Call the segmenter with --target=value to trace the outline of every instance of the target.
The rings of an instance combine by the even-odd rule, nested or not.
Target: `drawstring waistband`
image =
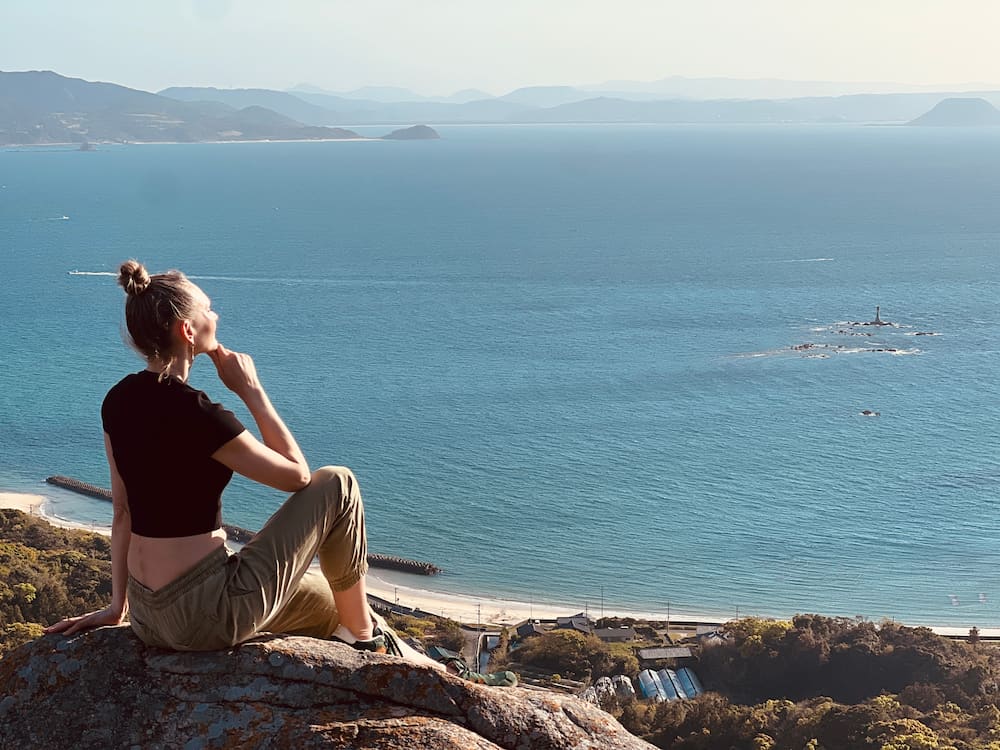
[[[224,547],[220,547],[207,555],[190,570],[160,589],[153,591],[129,574],[128,580],[129,596],[130,600],[137,595],[148,605],[154,607],[162,607],[170,604],[179,597],[188,592],[205,578],[219,570],[228,559],[230,552]]]

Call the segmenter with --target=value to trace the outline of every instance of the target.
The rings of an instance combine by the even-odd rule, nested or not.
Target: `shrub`
[[[57,528],[42,520],[12,509],[0,509],[0,655],[13,648],[41,635],[43,626],[68,616],[104,607],[111,601],[110,541],[106,538],[94,533]]]
[[[714,692],[693,700],[659,704],[652,719],[622,706],[622,723],[658,746],[679,749],[772,747],[777,750],[868,747],[886,750],[1000,750],[1000,716],[995,687],[1000,681],[1000,651],[940,637],[925,628],[906,628],[890,621],[876,625],[853,619],[800,615],[790,623],[769,623],[755,619],[732,623],[727,628],[735,640],[703,651],[697,672]]]
[[[555,672],[579,679],[602,674],[614,661],[606,645],[595,637],[566,629],[558,629],[528,639],[517,652],[519,662],[544,670]]]
[[[489,669],[493,671],[505,670],[509,660],[510,640],[510,631],[506,628],[502,628],[500,632],[497,645],[490,654]]]

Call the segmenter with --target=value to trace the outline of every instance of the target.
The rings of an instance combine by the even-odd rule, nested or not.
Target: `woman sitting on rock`
[[[356,478],[348,468],[327,466],[312,473],[300,448],[268,398],[249,355],[228,350],[216,340],[217,317],[206,294],[177,270],[151,276],[133,259],[122,264],[118,281],[127,294],[125,317],[133,345],[147,361],[147,368],[124,378],[108,392],[102,407],[105,447],[110,470],[114,512],[112,530],[112,602],[106,609],[54,623],[45,632],[71,634],[93,627],[120,624],[127,614],[134,633],[148,645],[177,650],[214,650],[234,646],[264,631],[300,634],[341,641],[357,649],[391,654],[444,669],[400,640],[369,608],[366,594],[367,546],[363,505]],[[275,489],[293,493],[239,553],[228,550],[221,518],[221,496],[234,471]],[[199,354],[209,355],[223,384],[241,399],[257,424],[260,441],[232,413],[186,383],[192,366]],[[477,674],[459,662],[455,667],[466,679],[498,685],[516,684],[514,673]],[[317,554],[322,575],[307,572]]]

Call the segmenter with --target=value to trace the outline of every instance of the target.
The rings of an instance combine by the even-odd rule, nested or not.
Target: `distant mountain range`
[[[650,99],[646,97],[599,96],[570,87],[532,87],[519,89],[503,96],[460,103],[423,100],[388,102],[352,98],[328,93],[284,92],[255,89],[174,88],[162,90],[161,95],[188,102],[215,102],[237,107],[262,106],[311,125],[393,124],[411,122],[455,123],[596,123],[635,122],[660,123],[807,123],[811,122],[906,123],[928,111],[953,92],[922,93],[859,94],[831,97],[805,97],[789,99]],[[975,92],[978,97],[1000,105],[1000,91]]]
[[[345,93],[331,92],[318,87],[307,84],[301,84],[287,91],[293,94],[321,94],[337,96],[342,98],[368,100],[377,102],[388,103],[406,101],[436,101],[454,103],[463,103],[476,100],[494,98],[490,93],[476,89],[465,89],[448,96],[440,97],[430,97],[417,94],[405,88],[389,86],[367,86]]]
[[[863,94],[914,93],[930,93],[987,90],[999,87],[986,84],[969,84],[945,87],[925,85],[911,85],[886,82],[863,82],[800,81],[775,79],[736,79],[720,77],[704,78],[691,78],[672,76],[650,82],[627,81],[623,80],[578,86],[579,89],[610,97],[633,98],[640,96],[657,99],[678,98],[703,100],[712,99],[785,99],[816,97],[834,97]]]
[[[695,79],[667,79],[649,84],[617,82],[618,89],[630,87],[644,90],[603,93],[567,86],[526,87],[498,97],[475,98],[484,92],[461,91],[444,101],[420,97],[403,88],[371,87],[340,95],[302,84],[291,91],[173,87],[156,94],[107,83],[94,83],[46,72],[0,72],[0,144],[34,144],[97,141],[117,142],[336,139],[361,137],[347,127],[364,124],[407,125],[418,123],[896,123],[916,121],[946,99],[977,100],[991,108],[1000,105],[1000,91],[969,92],[958,98],[953,92],[903,92],[781,98],[656,98],[659,89],[689,90]],[[822,85],[797,82],[702,79],[702,90],[753,90],[774,89],[795,90]],[[433,130],[415,130],[401,137],[437,137]]]
[[[720,77],[698,78],[671,76],[655,81],[619,80],[572,86],[534,86],[518,89],[500,97],[475,89],[464,90],[448,96],[423,96],[405,88],[385,86],[368,86],[348,92],[336,92],[305,84],[289,89],[289,93],[310,93],[334,95],[342,98],[372,100],[386,103],[428,101],[459,103],[483,99],[500,98],[546,107],[598,97],[639,101],[673,99],[711,100],[716,99],[784,99],[815,97],[833,97],[861,94],[962,92],[993,90],[1000,86],[976,83],[945,87],[925,85],[913,85],[885,82],[862,82],[801,81],[773,79],[737,79]]]

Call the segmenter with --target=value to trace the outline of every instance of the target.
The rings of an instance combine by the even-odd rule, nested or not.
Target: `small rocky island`
[[[439,139],[440,135],[432,128],[426,125],[416,125],[411,127],[395,130],[381,138],[384,140],[418,140]]]

